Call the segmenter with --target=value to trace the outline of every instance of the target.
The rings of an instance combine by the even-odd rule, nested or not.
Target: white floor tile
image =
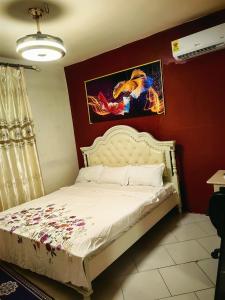
[[[145,249],[145,251],[140,252],[138,256],[134,257],[135,262],[139,271],[143,271],[164,267],[174,265],[175,263],[164,248],[163,246],[159,246],[153,249]]]
[[[100,282],[99,282],[95,285],[94,286],[94,292],[91,297],[92,300],[124,300],[122,291],[119,285],[120,284],[116,284],[109,281],[111,280],[106,281],[104,280]]]
[[[152,237],[154,242],[154,244],[161,245],[163,245],[173,243],[178,241],[174,235],[170,232],[169,233],[168,228],[164,228],[163,230],[157,230],[154,232],[154,236]]]
[[[211,254],[212,251],[217,248],[220,248],[221,239],[216,235],[215,236],[211,236],[199,239],[198,240],[199,243]]]
[[[162,275],[164,280],[172,295],[178,295],[180,294],[193,292],[199,290],[208,288],[213,287],[213,285],[210,281],[197,265],[196,263],[185,263],[187,264],[182,264],[180,265],[163,268],[159,270]]]
[[[208,216],[204,214],[193,213],[195,221],[196,222],[200,222],[209,220],[209,216]]]
[[[126,278],[122,284],[122,288],[125,300],[136,300],[138,299],[143,300],[150,300],[164,298],[170,296],[170,294],[163,280],[158,271],[155,270],[151,271],[143,272],[131,275]]]
[[[184,294],[176,296],[165,298],[162,300],[198,300],[197,296],[193,293],[187,293],[189,294]]]
[[[183,241],[188,240],[195,239],[207,236],[207,234],[199,227],[197,223],[193,223],[184,225],[178,227],[172,232],[178,240],[179,241]]]
[[[120,277],[124,276],[138,272],[137,268],[131,255],[129,254],[131,253],[129,249],[128,251],[121,256],[104,271],[104,277],[106,278],[110,277],[112,279],[110,280],[116,281],[118,277]]]
[[[164,221],[159,224],[156,225],[152,230],[152,238],[158,246],[159,245],[163,245],[169,243],[177,242],[177,241],[176,237],[172,234],[172,232],[177,226],[177,215],[173,216],[169,216],[171,217],[165,219]]]
[[[176,242],[178,241],[174,235],[171,232],[172,229],[166,224],[160,224],[160,226],[156,226],[149,231],[142,239],[135,244],[134,248],[138,249],[137,250],[141,249],[143,244],[150,249],[153,247]]]
[[[213,287],[212,289],[208,289],[196,292],[196,296],[197,295],[199,300],[214,300],[215,290]]]
[[[193,223],[195,222],[195,214],[191,213],[182,213],[184,214],[180,215],[180,217],[178,221],[178,224],[181,225]]]
[[[204,260],[198,262],[198,264],[203,271],[204,271],[214,284],[216,284],[217,271],[218,267],[218,259],[211,259],[213,258]]]
[[[172,244],[163,246],[167,249],[167,250],[173,259],[177,264],[188,262],[195,261],[206,258],[210,258],[210,257],[209,253],[194,240],[189,240],[191,241],[186,241]]]
[[[187,213],[183,213],[185,214],[182,214],[178,221],[179,225],[189,224],[192,223],[200,222],[209,220],[209,217],[203,214]]]
[[[215,228],[212,224],[210,220],[209,221],[199,222],[197,224],[205,233],[209,235],[213,235],[217,234],[217,230]]]
[[[168,234],[164,234],[163,237],[162,235],[159,241],[159,245],[163,245],[177,242],[177,241],[176,237],[172,234],[170,233],[166,233]]]

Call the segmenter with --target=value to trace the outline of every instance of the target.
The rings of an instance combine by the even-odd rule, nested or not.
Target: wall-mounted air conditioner
[[[210,52],[218,50],[225,48],[225,23],[210,28],[190,35],[173,41],[171,42],[172,48],[173,57],[177,60],[184,60]]]

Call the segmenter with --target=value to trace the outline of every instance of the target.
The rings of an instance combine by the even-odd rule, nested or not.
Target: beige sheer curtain
[[[33,122],[25,84],[24,76],[22,68],[18,69],[16,68],[0,66],[0,211],[34,199],[43,195],[44,191],[39,163],[36,146],[35,136],[33,130]]]

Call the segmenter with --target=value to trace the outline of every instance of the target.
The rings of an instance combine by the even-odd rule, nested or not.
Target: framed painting
[[[85,81],[85,86],[89,118],[90,124],[98,122],[144,116],[149,116],[165,114],[165,110],[162,79],[161,60],[152,62],[124,70],[96,78]]]

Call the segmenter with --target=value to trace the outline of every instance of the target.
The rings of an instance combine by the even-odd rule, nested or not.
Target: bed
[[[139,132],[130,126],[119,125],[111,128],[101,137],[97,138],[91,146],[81,148],[86,169],[93,167],[103,166],[107,168],[125,168],[130,165],[135,166],[164,164],[165,168],[163,174],[163,186],[151,186],[121,185],[113,183],[78,182],[70,187],[66,187],[48,195],[0,213],[0,259],[7,262],[12,263],[59,281],[75,289],[83,295],[84,299],[89,299],[92,292],[92,281],[132,245],[173,208],[177,206],[181,212],[181,204],[175,157],[175,141],[157,141],[149,133]]]

